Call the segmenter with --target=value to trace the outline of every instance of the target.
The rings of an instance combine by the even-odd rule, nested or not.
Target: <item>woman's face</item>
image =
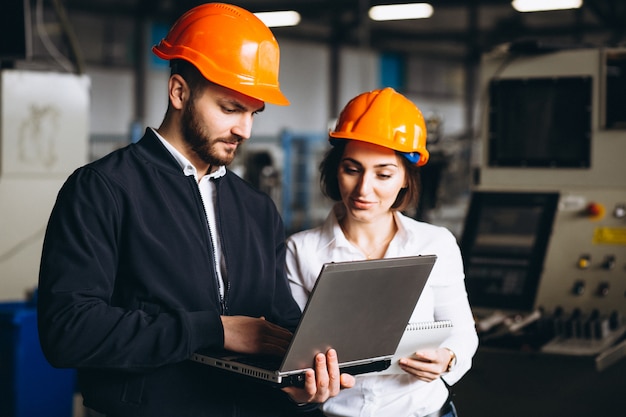
[[[401,188],[406,186],[406,172],[400,156],[394,150],[365,142],[349,139],[338,167],[338,183],[342,201],[347,209],[347,213],[355,220],[366,222],[374,221],[378,217],[389,214],[391,207],[394,203]]]

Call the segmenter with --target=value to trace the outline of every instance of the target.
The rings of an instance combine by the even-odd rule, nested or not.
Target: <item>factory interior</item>
[[[464,261],[466,286],[480,341],[471,370],[452,389],[460,417],[528,417],[626,415],[626,84],[626,2],[619,0],[579,0],[571,9],[518,11],[511,0],[429,0],[427,17],[375,21],[369,12],[373,6],[409,3],[404,1],[346,0],[241,0],[229,2],[254,12],[295,11],[299,19],[291,26],[271,27],[280,47],[280,84],[291,106],[269,106],[256,118],[251,139],[242,146],[230,169],[272,197],[289,234],[321,224],[332,204],[320,193],[318,165],[328,146],[328,132],[347,100],[364,91],[391,86],[414,102],[425,115],[430,162],[421,169],[422,185],[419,207],[406,215],[449,229],[457,239]],[[87,417],[76,389],[74,369],[54,369],[44,359],[38,343],[35,306],[40,255],[48,218],[61,185],[76,168],[138,140],[147,127],[158,127],[167,107],[168,65],[150,52],[179,15],[202,2],[193,0],[3,0],[0,25],[0,417]]]

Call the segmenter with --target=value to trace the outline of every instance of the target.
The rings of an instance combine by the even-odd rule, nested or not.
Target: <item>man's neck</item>
[[[219,167],[207,163],[197,156],[197,154],[191,150],[180,134],[176,130],[169,128],[167,124],[162,124],[156,131],[191,163],[196,169],[199,178],[216,171]]]

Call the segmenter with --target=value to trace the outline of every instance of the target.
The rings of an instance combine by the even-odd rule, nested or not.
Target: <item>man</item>
[[[306,412],[355,382],[351,376],[339,374],[336,351],[318,354],[302,388],[291,387],[280,390],[221,373],[187,359],[200,348],[223,348],[238,352],[283,355],[301,313],[291,296],[284,272],[285,249],[282,222],[273,202],[224,167],[231,162],[240,143],[249,138],[254,115],[262,111],[265,103],[288,104],[278,85],[279,47],[270,30],[250,12],[235,6],[216,3],[198,6],[183,15],[153,50],[156,55],[171,62],[172,72],[168,83],[169,105],[160,128],[147,130],[142,140],[75,171],[62,187],[49,221],[42,255],[38,300],[40,342],[47,358],[54,366],[77,368],[85,406],[111,417],[142,416],[168,417],[201,416],[278,416]]]

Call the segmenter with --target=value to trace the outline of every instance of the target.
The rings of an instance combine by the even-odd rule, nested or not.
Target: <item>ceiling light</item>
[[[274,12],[264,12],[254,13],[259,19],[269,27],[295,26],[299,24],[301,17],[299,13],[295,11],[278,11]]]
[[[433,13],[433,7],[427,3],[413,3],[409,4],[383,5],[370,7],[368,14],[370,18],[375,21],[398,20],[412,19],[429,18]]]
[[[583,0],[513,0],[512,3],[513,8],[520,12],[527,12],[542,11],[555,10],[576,9],[582,7]]]

